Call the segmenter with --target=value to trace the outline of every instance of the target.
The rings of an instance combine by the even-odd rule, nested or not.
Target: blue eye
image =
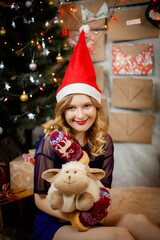
[[[78,172],[76,171],[72,172],[75,174]]]
[[[66,173],[69,173],[69,171],[66,171]]]

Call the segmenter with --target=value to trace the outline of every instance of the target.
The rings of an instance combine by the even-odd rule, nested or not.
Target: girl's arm
[[[36,194],[34,194],[35,202],[36,206],[42,211],[49,215],[53,216],[65,221],[70,221],[69,217],[69,213],[64,213],[58,210],[55,210],[51,209],[51,208],[47,199],[46,200],[46,195],[42,195],[34,193]]]

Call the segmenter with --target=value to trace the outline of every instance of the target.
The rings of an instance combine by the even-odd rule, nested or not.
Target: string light
[[[70,10],[72,13],[72,15],[75,15],[75,13],[77,10],[77,8],[71,7]]]
[[[117,20],[114,16],[110,17],[114,20]]]
[[[2,60],[0,64],[0,69],[4,69],[5,68]]]
[[[12,3],[11,5],[11,9],[15,8],[15,3]]]
[[[40,87],[40,90],[43,91],[44,91],[43,87]]]
[[[49,25],[49,21],[46,21],[45,26],[48,27]]]
[[[9,99],[7,98],[5,98],[4,101],[5,102]]]
[[[30,76],[30,80],[33,84],[35,81],[33,77],[34,76]]]
[[[56,84],[57,82],[57,78],[53,78],[53,80]]]
[[[15,22],[13,20],[12,23],[13,28],[17,27],[16,26]]]

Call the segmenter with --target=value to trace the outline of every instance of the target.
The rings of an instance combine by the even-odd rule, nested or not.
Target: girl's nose
[[[84,117],[84,113],[83,109],[79,108],[77,109],[77,113],[76,113],[78,118],[80,119]]]

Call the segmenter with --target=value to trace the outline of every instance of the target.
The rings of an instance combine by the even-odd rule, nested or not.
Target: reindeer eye
[[[69,171],[66,171],[66,173],[69,173]]]
[[[78,172],[76,171],[72,172],[75,174]]]

